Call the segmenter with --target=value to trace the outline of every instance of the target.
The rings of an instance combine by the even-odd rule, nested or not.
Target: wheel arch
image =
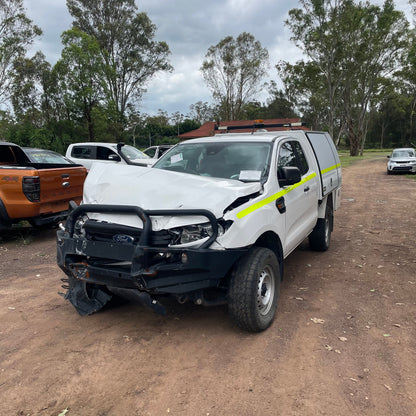
[[[2,199],[0,197],[0,228],[6,228],[6,229],[11,227],[12,222],[9,216],[5,205]]]
[[[268,248],[274,252],[277,258],[279,264],[280,274],[281,280],[283,280],[283,250],[281,241],[278,235],[271,231],[267,231],[260,236],[256,241],[253,246],[260,247]]]

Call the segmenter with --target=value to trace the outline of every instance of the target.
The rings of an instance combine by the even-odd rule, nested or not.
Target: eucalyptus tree
[[[139,13],[134,0],[67,0],[67,6],[73,18],[73,26],[97,40],[102,58],[106,66],[104,78],[104,85],[108,109],[113,108],[115,113],[114,122],[118,123],[121,132],[124,128],[129,104],[140,101],[146,85],[155,74],[160,71],[168,71],[172,69],[168,62],[169,48],[166,42],[155,40],[156,27],[145,13]]]
[[[290,103],[292,103],[296,112],[302,114],[302,119],[310,128],[317,129],[324,129],[329,131],[332,137],[338,141],[341,128],[336,128],[339,121],[336,103],[334,95],[333,106],[328,103],[328,94],[326,82],[319,65],[313,61],[299,61],[294,64],[282,61],[275,66],[284,85],[284,95]]]
[[[382,6],[361,2],[356,3],[352,0],[301,0],[302,9],[292,9],[289,13],[290,17],[286,23],[292,31],[293,39],[307,57],[306,67],[312,64],[317,71],[316,79],[322,81],[309,86],[309,97],[319,97],[317,101],[322,102],[322,97],[326,98],[329,131],[333,134],[337,125],[341,131],[345,128],[350,144],[350,155],[357,155],[364,146],[367,128],[369,104],[379,88],[380,80],[392,74],[399,64],[403,51],[407,48],[408,24],[403,13],[395,10],[393,0],[386,0]]]
[[[416,54],[416,30],[414,29],[411,34],[409,47],[405,56],[401,70],[398,74],[403,84],[402,93],[409,97],[409,107],[408,116],[409,127],[408,136],[409,140],[412,139],[412,142],[415,143],[416,129]],[[416,1],[413,3],[416,8]]]
[[[14,61],[22,58],[25,54],[29,46],[33,43],[34,39],[42,33],[41,29],[35,25],[26,15],[22,0],[0,0],[0,103],[4,102],[10,98],[12,79],[11,73]]]
[[[289,19],[285,22],[292,32],[292,39],[306,57],[306,61],[300,61],[294,66],[286,65],[283,61],[278,69],[287,71],[285,82],[290,82],[290,89],[293,95],[300,94],[302,103],[305,108],[307,102],[313,101],[318,111],[323,107],[321,103],[326,102],[324,113],[320,115],[319,123],[325,123],[328,127],[330,134],[334,137],[339,114],[340,103],[338,99],[340,86],[342,82],[338,67],[340,48],[340,43],[338,26],[343,7],[344,0],[300,0],[301,8],[289,10]]]
[[[61,37],[64,47],[62,51],[60,60],[57,62],[54,69],[56,73],[65,104],[73,115],[75,119],[81,119],[85,124],[89,141],[95,141],[94,112],[105,100],[104,78],[106,73],[105,63],[100,52],[100,47],[97,40],[93,37],[82,31],[77,28],[74,28],[63,33]]]
[[[190,111],[189,115],[190,119],[194,120],[201,125],[208,121],[213,121],[214,119],[214,110],[212,106],[207,102],[198,101],[195,103],[190,105],[189,107]]]
[[[344,35],[343,40],[343,54],[340,64],[343,77],[343,84],[342,99],[350,146],[350,154],[354,156],[362,152],[365,144],[367,129],[369,106],[371,101],[384,81],[385,77],[391,77],[397,69],[408,46],[408,23],[402,12],[395,10],[393,0],[386,0],[382,7],[368,3],[348,6],[341,22],[340,32]]]
[[[262,81],[267,72],[269,63],[268,59],[269,57],[267,49],[262,47],[261,43],[255,40],[254,36],[247,32],[243,32],[235,39],[231,36],[227,36],[216,45],[209,47],[201,67],[203,77],[211,91],[214,99],[219,105],[222,114],[222,118],[230,120],[237,120],[244,105],[254,97],[262,85]]]
[[[10,89],[10,96],[14,114],[19,119],[25,118],[33,123],[34,126],[41,127],[45,121],[43,114],[42,104],[45,86],[45,78],[51,69],[50,64],[45,60],[45,56],[41,52],[37,52],[34,56],[30,58],[23,56],[18,57],[14,60],[10,77],[11,82]]]

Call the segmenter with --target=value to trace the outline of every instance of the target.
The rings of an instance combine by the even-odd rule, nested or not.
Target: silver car
[[[387,165],[387,174],[389,174],[401,172],[416,173],[416,154],[414,148],[398,148],[393,150],[391,155],[386,157],[389,159]]]

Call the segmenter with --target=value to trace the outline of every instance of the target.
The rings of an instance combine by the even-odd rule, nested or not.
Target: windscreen
[[[271,144],[262,142],[210,142],[208,143],[187,143],[179,145],[163,156],[153,167],[160,169],[169,170],[203,176],[219,178],[234,179],[246,182],[255,181],[260,181],[267,177],[269,169],[269,163],[271,151]]]
[[[410,150],[403,150],[393,151],[392,157],[395,158],[400,158],[415,157],[415,153],[413,150],[409,149]]]
[[[73,162],[61,155],[55,152],[38,149],[26,149],[27,154],[33,162],[47,164],[73,164]]]
[[[125,146],[122,146],[120,151],[124,157],[125,157],[130,160],[139,159],[149,159],[149,156],[132,146],[127,145],[123,145]]]

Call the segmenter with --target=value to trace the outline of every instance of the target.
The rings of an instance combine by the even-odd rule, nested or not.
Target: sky
[[[237,37],[241,32],[249,32],[268,50],[270,67],[268,76],[265,80],[278,80],[275,65],[282,60],[293,63],[302,58],[301,52],[290,39],[291,34],[284,22],[288,17],[289,9],[300,7],[298,0],[140,0],[136,0],[139,12],[146,12],[152,22],[157,28],[155,40],[164,41],[169,45],[171,53],[169,60],[174,69],[171,73],[158,73],[148,85],[139,109],[141,113],[153,115],[161,109],[171,114],[178,111],[185,115],[190,112],[189,106],[199,101],[212,103],[211,93],[203,79],[200,68],[209,47],[215,45],[227,36]],[[60,35],[71,27],[72,19],[67,9],[65,0],[24,0],[27,16],[43,30],[43,36],[36,41],[33,47],[33,53],[39,50],[43,52],[47,61],[53,65],[60,57],[62,47]],[[397,8],[404,11],[408,20],[413,21],[407,0],[395,0]],[[265,90],[256,97],[261,103],[266,101],[268,94]],[[372,2],[382,4],[378,0]]]

